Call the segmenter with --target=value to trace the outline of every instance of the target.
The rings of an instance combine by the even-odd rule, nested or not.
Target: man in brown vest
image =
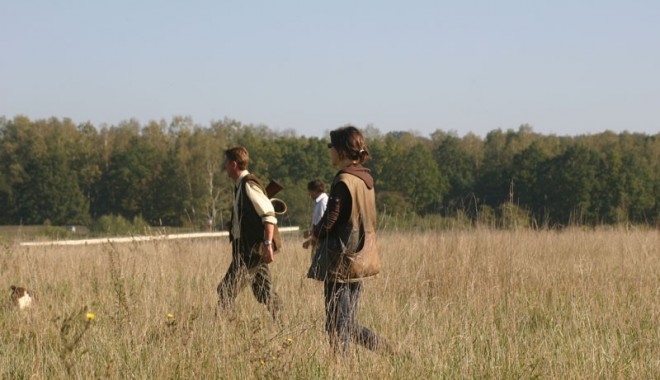
[[[273,288],[268,264],[274,260],[274,254],[281,246],[274,208],[263,187],[256,177],[248,172],[249,155],[247,150],[243,147],[234,147],[225,151],[224,169],[235,184],[235,198],[233,204],[230,237],[232,244],[232,261],[223,279],[217,287],[219,312],[231,312],[233,318],[234,302],[239,292],[250,282],[253,293],[258,302],[265,304],[275,320],[279,320],[281,308],[281,301],[279,296]]]

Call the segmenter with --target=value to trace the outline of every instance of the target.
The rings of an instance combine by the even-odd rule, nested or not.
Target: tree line
[[[328,138],[299,136],[293,131],[278,132],[262,125],[245,125],[233,119],[214,121],[202,127],[187,116],[142,124],[132,119],[110,126],[95,126],[89,123],[76,124],[68,118],[31,120],[23,115],[12,118],[0,117],[0,225],[22,224],[87,225],[104,216],[117,216],[131,220],[138,218],[153,226],[221,226],[230,216],[233,185],[222,170],[223,153],[229,146],[242,145],[248,148],[251,158],[250,169],[266,183],[273,178],[285,187],[277,196],[288,204],[288,213],[280,217],[282,224],[306,226],[309,222],[312,202],[307,195],[306,183],[318,177],[328,185],[337,170],[329,164]],[[513,221],[537,227],[552,227],[573,224],[589,225],[631,223],[657,226],[660,222],[660,135],[605,132],[591,135],[573,136],[540,135],[526,124],[515,130],[493,130],[483,138],[470,133],[460,138],[456,133],[438,130],[427,137],[411,132],[381,132],[371,126],[362,127],[373,159],[367,163],[376,181],[378,208],[381,214],[402,218],[459,218],[472,223],[486,221],[501,225]]]

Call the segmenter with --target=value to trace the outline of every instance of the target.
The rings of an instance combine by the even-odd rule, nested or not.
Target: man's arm
[[[248,197],[252,202],[258,215],[262,218],[262,222],[266,223],[277,224],[277,219],[275,215],[274,207],[263,191],[255,184],[249,181],[246,184],[246,192]]]
[[[263,223],[264,227],[264,241],[262,253],[262,260],[267,263],[271,263],[273,261],[274,257],[273,244],[274,224],[266,222]]]
[[[252,202],[258,215],[260,215],[262,220],[264,231],[262,249],[262,260],[267,263],[273,262],[274,256],[273,243],[274,227],[277,223],[277,219],[271,202],[260,188],[255,184],[249,181],[248,180],[246,191],[248,197]]]

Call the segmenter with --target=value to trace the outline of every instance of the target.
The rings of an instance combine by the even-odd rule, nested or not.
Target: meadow
[[[585,230],[576,228],[562,231],[512,231],[484,230],[427,232],[383,232],[378,236],[384,270],[377,278],[366,281],[357,321],[385,336],[396,349],[395,355],[374,353],[354,345],[345,357],[332,356],[323,327],[324,318],[322,284],[304,278],[311,254],[301,248],[302,236],[286,234],[285,247],[272,265],[274,282],[285,303],[285,317],[280,325],[273,323],[264,307],[257,303],[248,288],[238,297],[236,320],[215,316],[216,287],[230,263],[227,239],[181,240],[87,246],[23,247],[7,242],[0,247],[0,286],[8,291],[0,310],[0,379],[117,378],[156,379],[222,378],[324,379],[377,378],[383,379],[446,378],[591,378],[660,379],[660,235],[657,230]],[[9,306],[9,286],[23,285],[37,293],[38,304],[22,312]]]

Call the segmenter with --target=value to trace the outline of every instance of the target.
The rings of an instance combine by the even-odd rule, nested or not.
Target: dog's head
[[[13,285],[10,287],[11,291],[11,299],[13,304],[21,310],[32,306],[34,298],[31,292],[23,287],[18,287]]]

